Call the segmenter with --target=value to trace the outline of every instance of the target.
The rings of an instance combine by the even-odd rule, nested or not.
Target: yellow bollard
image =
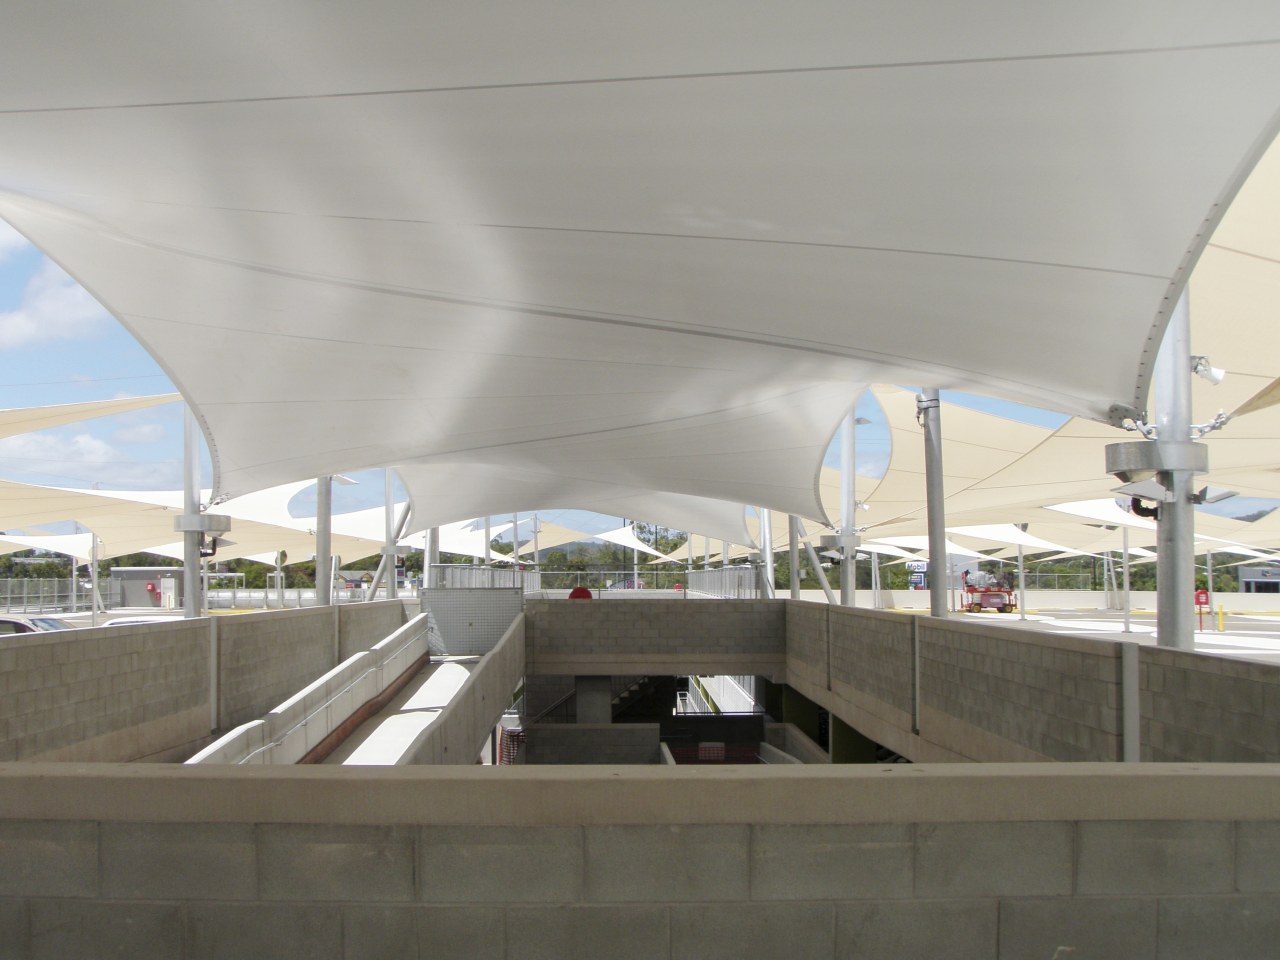
[[[1218,610],[1218,631],[1223,632],[1225,628],[1224,625],[1224,605],[1220,603]]]

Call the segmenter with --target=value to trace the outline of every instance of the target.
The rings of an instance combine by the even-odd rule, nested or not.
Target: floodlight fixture
[[[1193,355],[1191,359],[1191,368],[1193,373],[1215,386],[1220,384],[1227,375],[1225,369],[1211,366],[1208,357],[1203,355]]]
[[[1239,495],[1237,491],[1230,490],[1208,486],[1202,488],[1192,496],[1192,501],[1197,504],[1211,504],[1220,502]]]

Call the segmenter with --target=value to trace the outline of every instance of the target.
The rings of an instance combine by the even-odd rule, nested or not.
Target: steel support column
[[[766,506],[759,509],[759,534],[761,557],[760,573],[764,590],[764,597],[771,599],[775,597],[775,574],[772,539],[771,513]]]
[[[1157,643],[1162,646],[1188,650],[1194,649],[1194,506],[1191,499],[1194,470],[1179,467],[1159,471],[1158,480],[1169,493],[1159,508],[1157,550]],[[1190,443],[1191,417],[1191,375],[1189,313],[1185,290],[1173,310],[1156,362],[1156,422],[1158,429],[1156,445],[1162,449],[1175,444],[1184,446]]]
[[[99,550],[99,542],[96,532],[90,531],[90,554],[89,561],[91,626],[98,626],[99,611],[101,606],[98,587],[99,562],[98,558]],[[74,567],[72,573],[74,579]]]
[[[1127,525],[1122,527],[1123,575],[1123,633],[1131,633],[1130,565],[1129,542],[1129,529]]]
[[[444,578],[443,571],[440,567],[440,534],[438,526],[427,529],[426,536],[426,547],[425,566],[427,574],[424,582],[430,587],[440,587],[444,585]],[[514,572],[517,568],[513,561],[513,583],[520,587],[520,582],[514,579]]]
[[[852,408],[846,415],[841,425],[841,516],[840,539],[841,562],[840,579],[840,604],[846,606],[854,606],[856,586],[856,446],[855,432],[856,428],[855,413]]]
[[[791,599],[800,599],[801,591],[801,581],[799,565],[799,519],[794,515],[788,515],[788,554],[790,573],[789,582]]]
[[[1026,615],[1025,566],[1024,561],[1024,548],[1022,544],[1018,544],[1018,599],[1019,619],[1026,620]]]
[[[810,540],[806,539],[805,544],[806,552],[819,583],[823,590],[828,604],[835,605],[837,601],[837,597],[831,587],[823,569],[819,558]],[[801,525],[800,533],[802,537],[806,536],[806,532]]]
[[[327,475],[317,478],[317,506],[315,562],[315,579],[316,605],[327,606],[332,604],[332,539],[331,534],[332,512],[332,475]]]
[[[200,548],[201,534],[191,519],[183,533],[183,581],[184,617],[193,618],[200,616],[203,605]],[[199,452],[200,432],[192,409],[188,403],[184,408],[184,518],[195,518],[200,515]]]
[[[396,599],[398,595],[396,567],[396,544],[398,533],[393,515],[394,509],[394,501],[393,480],[391,472],[388,467],[384,472],[385,545],[384,560],[387,565],[387,599]]]
[[[923,428],[925,451],[926,490],[929,561],[930,613],[936,617],[947,617],[947,576],[949,569],[946,547],[941,425],[940,420],[940,403],[937,389],[925,388],[917,398],[917,411]]]

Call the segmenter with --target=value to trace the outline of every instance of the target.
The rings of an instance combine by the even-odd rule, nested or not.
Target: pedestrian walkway
[[[325,759],[324,763],[348,765],[398,765],[404,763],[423,732],[434,722],[466,681],[480,657],[474,656],[457,656],[435,660],[381,711],[368,719]]]

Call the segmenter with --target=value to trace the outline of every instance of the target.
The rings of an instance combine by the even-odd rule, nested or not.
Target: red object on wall
[[[154,582],[148,582],[146,585],[147,592],[155,592],[156,586]]]
[[[569,592],[568,599],[593,599],[590,589],[583,586],[576,586]]]

